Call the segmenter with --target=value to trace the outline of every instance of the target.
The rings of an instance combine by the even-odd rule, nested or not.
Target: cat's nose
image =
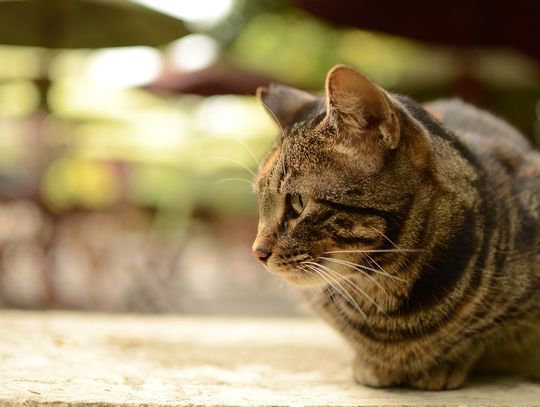
[[[265,265],[268,259],[271,255],[272,254],[271,250],[263,247],[255,247],[257,248],[253,248],[252,252],[255,258],[259,261],[264,265]]]

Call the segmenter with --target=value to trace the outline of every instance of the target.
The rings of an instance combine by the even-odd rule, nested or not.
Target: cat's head
[[[260,216],[258,234],[253,246],[253,253],[270,271],[282,277],[292,284],[307,286],[365,271],[350,264],[370,264],[365,251],[391,247],[399,237],[401,216],[408,210],[431,165],[431,151],[429,138],[425,131],[406,111],[397,99],[358,72],[347,66],[339,65],[330,70],[326,79],[326,96],[318,97],[294,88],[278,85],[258,89],[258,97],[281,128],[281,133],[259,168],[255,183],[255,189],[258,196]]]

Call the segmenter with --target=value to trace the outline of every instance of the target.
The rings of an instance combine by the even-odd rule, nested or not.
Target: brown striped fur
[[[357,382],[372,386],[404,385],[422,389],[449,389],[461,386],[474,365],[495,369],[513,368],[540,376],[540,359],[530,361],[540,339],[540,156],[516,130],[491,115],[456,100],[435,102],[423,107],[404,97],[390,94],[347,66],[336,66],[327,75],[325,99],[277,85],[259,91],[259,97],[281,125],[282,131],[261,167],[255,186],[259,198],[260,224],[253,250],[270,255],[262,259],[268,269],[300,288],[314,308],[347,339],[356,351],[354,374]],[[300,215],[291,210],[291,197],[300,194],[309,200]]]

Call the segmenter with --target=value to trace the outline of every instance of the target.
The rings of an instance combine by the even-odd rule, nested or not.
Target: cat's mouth
[[[266,265],[266,269],[273,274],[279,277],[291,285],[298,287],[308,287],[320,285],[321,283],[320,279],[316,277],[315,273],[311,270],[315,267],[311,264],[304,264],[308,263],[316,264],[310,256],[299,256],[295,259],[290,259],[286,262],[270,262]]]

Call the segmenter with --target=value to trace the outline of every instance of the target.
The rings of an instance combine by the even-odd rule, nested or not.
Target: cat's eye
[[[299,215],[302,213],[307,204],[309,200],[308,196],[304,194],[293,194],[290,198],[290,203],[291,207],[296,214]]]

